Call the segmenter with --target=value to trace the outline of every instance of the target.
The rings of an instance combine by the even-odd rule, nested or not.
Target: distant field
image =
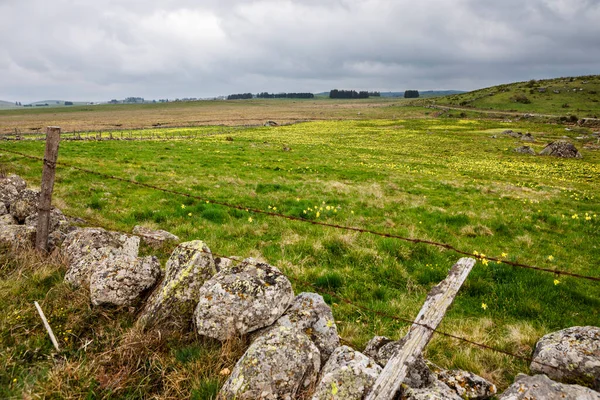
[[[442,98],[435,99],[435,104],[470,107],[480,109],[485,109],[526,113],[538,113],[565,116],[575,115],[580,118],[589,117],[600,118],[600,75],[569,78],[562,78],[514,83],[496,86],[478,90],[463,94],[447,96]]]
[[[78,118],[95,126],[110,117],[113,124],[202,122],[193,116],[196,109],[210,113],[202,121],[224,118],[223,124],[262,122],[276,114],[281,122],[297,119],[368,118],[354,121],[319,121],[279,127],[233,128],[221,135],[218,127],[198,128],[198,133],[218,133],[191,140],[62,142],[59,160],[105,173],[221,201],[300,217],[450,243],[462,249],[549,268],[558,268],[599,277],[600,191],[600,153],[585,147],[573,138],[591,132],[584,128],[568,132],[563,125],[478,120],[407,118],[426,114],[423,109],[403,108],[396,101],[358,102],[299,101],[287,109],[289,102],[252,101],[193,105],[171,105],[157,109],[111,107],[98,111],[82,111]],[[54,203],[66,212],[115,229],[129,231],[137,224],[169,230],[186,240],[203,239],[216,254],[262,257],[290,275],[368,307],[407,318],[415,317],[428,290],[442,279],[459,256],[451,251],[248,213],[100,178],[61,166],[57,171]],[[547,332],[575,325],[600,325],[600,286],[594,283],[543,273],[517,269],[502,264],[478,262],[443,322],[440,329],[528,357],[537,339]],[[0,363],[11,366],[17,376],[43,394],[59,382],[66,382],[61,393],[84,393],[92,385],[96,394],[108,394],[102,383],[108,378],[92,371],[111,341],[103,337],[88,354],[81,347],[91,328],[72,317],[88,306],[64,304],[72,292],[60,283],[62,271],[47,279],[0,281],[0,331],[12,333],[12,339],[2,336],[11,350],[0,353]],[[214,393],[225,378],[199,365],[219,355],[219,348],[195,338],[182,349],[173,342],[158,350],[162,358],[143,364],[120,394],[144,399],[186,381],[192,393]],[[428,347],[427,357],[440,365],[471,370],[506,388],[518,372],[528,372],[525,362],[474,348],[437,335]],[[33,320],[36,312],[27,305],[34,293],[53,289],[48,313],[73,333],[66,345],[72,371],[55,367],[45,358],[29,359],[18,339],[48,349],[42,329],[31,337],[10,315],[15,311]],[[407,328],[401,323],[359,310],[327,294],[341,336],[360,350],[374,334],[400,337]],[[537,139],[532,145],[538,152],[547,142],[568,135],[582,151],[584,159],[572,160],[522,155],[512,151],[523,143],[500,133],[506,129],[529,131]],[[39,185],[41,164],[0,151],[0,166]],[[62,125],[77,113],[54,114],[0,114],[2,127],[6,121]],[[0,147],[42,156],[43,142],[0,142]],[[113,324],[115,317],[98,316],[85,323]],[[128,329],[132,319],[123,315],[118,329]],[[407,110],[401,118],[376,118]],[[296,292],[314,289],[295,284]],[[6,396],[20,392],[7,389]],[[147,112],[156,114],[149,122]]]
[[[247,125],[261,125],[268,120],[273,120],[279,124],[308,120],[395,118],[400,115],[409,116],[424,116],[427,110],[418,107],[410,108],[408,100],[393,98],[372,98],[361,100],[345,100],[313,99],[309,100],[289,99],[178,102],[150,104],[80,106],[56,108],[33,108],[13,110],[0,110],[0,134],[6,133],[39,131],[50,125],[60,126],[65,132],[74,131],[128,129],[159,127],[222,125],[234,126]]]

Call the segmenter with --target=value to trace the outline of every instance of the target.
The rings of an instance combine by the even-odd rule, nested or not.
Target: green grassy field
[[[435,100],[435,104],[470,107],[481,109],[527,113],[537,113],[564,116],[574,115],[580,118],[600,118],[600,75],[551,79],[515,83],[495,86],[462,94],[443,97]]]
[[[271,128],[232,129],[221,135],[218,128],[190,128],[192,132],[218,134],[187,140],[62,142],[59,161],[113,175],[229,203],[321,221],[448,243],[466,251],[599,277],[600,154],[577,143],[584,159],[572,160],[517,154],[513,149],[524,144],[499,132],[508,129],[532,132],[537,141],[530,145],[539,151],[548,142],[565,135],[580,136],[588,130],[565,131],[564,125],[448,119],[394,119],[314,122]],[[36,269],[3,253],[0,257],[0,341],[0,362],[7,367],[0,374],[0,397],[20,396],[21,392],[59,397],[88,397],[169,398],[176,397],[211,398],[225,378],[217,371],[232,367],[243,346],[238,343],[222,346],[188,334],[174,339],[139,336],[131,327],[134,317],[126,310],[101,310],[89,307],[85,292],[73,290],[61,283],[64,269],[59,261],[35,261]],[[459,255],[447,250],[254,214],[109,180],[64,167],[58,167],[54,203],[66,213],[109,228],[130,231],[137,224],[169,230],[185,240],[203,239],[216,254],[261,257],[292,276],[371,308],[410,319],[416,315],[429,289],[443,278]],[[538,339],[545,333],[575,325],[600,325],[600,286],[596,283],[479,261],[444,319],[441,330],[527,357]],[[518,372],[529,372],[526,362],[436,335],[427,349],[427,358],[443,366],[471,370],[506,388]],[[332,308],[340,335],[360,351],[374,334],[400,338],[408,330],[405,324],[354,308],[334,296],[324,295]],[[41,299],[64,340],[65,352],[50,358],[51,346],[30,302]],[[41,164],[0,151],[0,163],[6,171],[24,176],[33,185],[39,185]],[[43,141],[1,142],[0,147],[42,157]],[[315,290],[296,282],[295,292]]]

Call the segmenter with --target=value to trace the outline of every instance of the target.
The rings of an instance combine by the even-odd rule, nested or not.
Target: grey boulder
[[[118,255],[108,257],[99,261],[93,268],[93,272],[90,279],[90,286],[91,300],[94,305],[130,306],[135,304],[142,294],[155,285],[161,274],[160,263],[156,257],[152,256],[140,258],[127,255]]]
[[[515,152],[523,154],[527,154],[534,155],[536,154],[534,150],[531,147],[527,146],[522,146],[514,149]]]
[[[456,392],[461,398],[471,400],[479,400],[488,399],[496,395],[497,389],[495,385],[481,377],[470,372],[459,370],[442,370],[437,376],[438,379]]]
[[[36,229],[32,227],[20,225],[0,225],[0,245],[16,248],[26,248],[35,245]]]
[[[586,385],[600,392],[600,328],[591,326],[572,327],[543,336],[537,343],[530,368],[533,373],[544,374],[554,380],[566,383],[574,383]]]
[[[560,140],[553,142],[549,143],[540,153],[540,155],[546,155],[564,158],[582,158],[581,154],[574,145],[564,140]]]
[[[5,203],[0,201],[0,216],[2,216],[8,214],[8,208],[7,208]]]
[[[0,215],[0,225],[18,225],[18,221],[11,215],[10,214]]]
[[[321,372],[321,376],[320,381],[311,400],[361,400],[368,394],[383,369],[371,358],[346,346],[339,346],[331,355]]]
[[[305,334],[294,329],[282,326],[277,329],[268,332],[254,341],[236,364],[230,376],[219,393],[219,399],[252,400],[259,399],[280,400],[292,400],[298,398],[316,382],[320,365],[320,357],[318,349]]]
[[[445,384],[437,380],[433,384],[424,388],[419,388],[403,387],[400,391],[398,398],[400,400],[463,400],[454,391]]]
[[[258,262],[252,259],[247,259],[239,264],[223,269],[204,283],[199,292],[199,301],[194,313],[197,332],[201,335],[210,337],[223,341],[235,336],[246,334],[273,324],[284,313],[291,303],[294,297],[291,283],[277,268],[265,263]]]
[[[8,207],[17,199],[19,195],[26,187],[26,183],[23,179],[16,175],[9,175],[8,177],[0,178],[0,202],[5,203],[5,206]]]
[[[153,230],[142,226],[136,225],[133,230],[133,234],[140,236],[142,241],[146,243],[151,246],[161,246],[165,243],[170,242],[179,242],[179,237],[169,232],[162,230]]]
[[[10,212],[20,223],[24,223],[27,217],[38,212],[38,208],[39,192],[29,189],[25,189],[20,192],[17,198],[11,203],[10,208]]]
[[[138,323],[145,327],[159,325],[164,328],[173,328],[184,329],[190,326],[193,318],[194,310],[199,301],[200,289],[207,279],[211,278],[216,272],[215,263],[209,248],[200,240],[182,243],[174,250],[166,264],[166,273],[163,282],[151,296],[141,314]]]
[[[579,385],[571,385],[554,382],[544,375],[526,376],[518,376],[516,380],[499,398],[499,400],[530,400],[534,399],[555,400],[563,400],[567,399],[578,400],[600,400],[600,393]]]

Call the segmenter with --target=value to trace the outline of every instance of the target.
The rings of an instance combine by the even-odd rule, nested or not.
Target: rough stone
[[[514,149],[514,151],[518,153],[536,155],[535,150],[528,146],[522,146]]]
[[[65,233],[67,233],[70,229],[70,225],[67,219],[58,208],[52,208],[50,212],[49,227],[49,233],[59,229]],[[30,226],[37,227],[38,221],[38,213],[37,209],[34,213],[26,217],[24,224]]]
[[[531,400],[535,399],[554,400],[563,400],[567,399],[580,400],[600,400],[600,393],[579,385],[571,385],[554,382],[545,375],[523,376],[510,386],[499,398],[499,400]]]
[[[549,143],[540,153],[540,155],[546,155],[565,158],[582,158],[581,154],[574,145],[564,140],[560,140],[553,142]]]
[[[0,202],[0,216],[8,214],[8,209],[5,204],[4,202]]]
[[[400,400],[463,400],[452,389],[442,382],[436,380],[433,384],[425,388],[413,388],[403,385],[397,398]]]
[[[37,213],[38,202],[39,198],[39,192],[29,189],[23,189],[19,194],[17,198],[11,203],[10,208],[10,212],[20,223],[24,223],[27,217],[33,214]]]
[[[24,248],[32,246],[35,244],[36,229],[31,227],[20,225],[0,225],[0,245],[7,246],[14,248]]]
[[[322,365],[326,362],[334,350],[339,347],[340,343],[336,325],[330,308],[325,302],[320,294],[313,293],[300,293],[294,300],[286,312],[270,327],[265,329],[276,329],[280,326],[285,326],[299,330],[307,334],[320,351]]]
[[[520,140],[523,141],[530,142],[534,142],[535,140],[535,138],[529,133],[527,133],[521,136],[520,135]]]
[[[101,259],[93,269],[90,281],[91,302],[95,305],[129,306],[135,304],[143,293],[155,285],[161,274],[160,263],[156,257],[152,256],[140,258],[127,255],[118,255]]]
[[[281,326],[277,329],[272,330],[255,340],[235,366],[230,376],[219,393],[219,398],[229,400],[253,400],[257,399],[282,400],[291,400],[300,398],[301,394],[315,384],[320,366],[320,357],[318,349],[305,334],[294,329]]]
[[[574,383],[586,385],[600,392],[600,328],[591,326],[572,327],[543,336],[537,343],[530,368],[533,373],[546,374],[550,379],[566,383]]]
[[[141,236],[141,240],[151,246],[161,246],[167,242],[179,242],[179,237],[169,232],[162,230],[153,230],[142,226],[136,225],[133,230],[133,234]]]
[[[333,400],[337,399],[344,400],[361,400],[368,394],[383,369],[371,358],[346,346],[339,346],[331,355],[321,372],[321,379],[313,396],[312,400]]]
[[[204,242],[197,240],[189,242],[182,243],[174,250],[166,264],[166,275],[161,285],[151,296],[141,314],[139,321],[143,326],[151,326],[160,325],[164,328],[173,328],[184,329],[191,326],[194,310],[199,300],[199,291],[203,284],[217,272],[211,252]]]
[[[223,341],[234,336],[246,334],[272,324],[284,313],[293,300],[294,296],[291,284],[287,278],[276,268],[268,264],[258,262],[252,259],[246,259],[242,263],[222,270],[204,283],[200,290],[199,301],[194,314],[195,318],[196,328],[199,334]]]
[[[18,198],[19,194],[19,190],[13,185],[9,183],[0,182],[0,201],[4,203],[6,206],[10,207],[10,204]]]
[[[471,400],[477,399],[478,400],[488,399],[496,395],[497,389],[495,385],[481,377],[470,372],[459,370],[443,370],[436,377],[457,393],[461,398]]]
[[[27,185],[26,181],[17,175],[12,174],[4,178],[0,179],[0,186],[6,185],[10,185],[14,187],[19,193],[25,189],[26,189]]]
[[[89,284],[89,280],[96,262],[108,257],[120,254],[137,257],[139,249],[139,237],[126,235],[116,232],[107,231],[101,228],[78,228],[66,235],[61,250],[69,261],[69,268],[65,276],[65,281],[76,287]]]
[[[0,215],[0,225],[18,225],[18,221],[11,215],[10,214]]]

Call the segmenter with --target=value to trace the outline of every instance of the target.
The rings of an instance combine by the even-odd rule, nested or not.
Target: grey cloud
[[[48,98],[103,100],[134,95],[150,98],[167,97],[202,97],[246,91],[323,91],[334,87],[383,90],[424,89],[470,89],[513,80],[596,73],[600,64],[600,2],[593,0],[433,0],[418,2],[406,0],[204,0],[97,0],[93,2],[76,2],[64,0],[0,0],[0,99],[26,101]]]

